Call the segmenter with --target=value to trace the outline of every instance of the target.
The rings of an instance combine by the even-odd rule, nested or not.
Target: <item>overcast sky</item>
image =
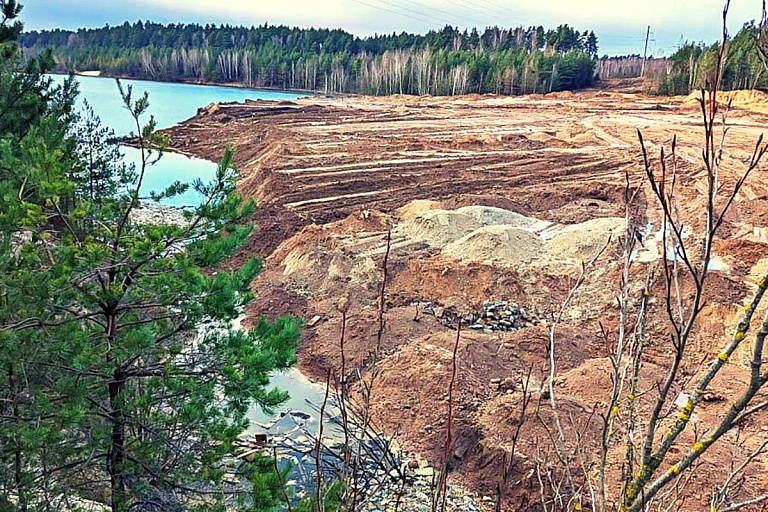
[[[449,24],[465,28],[495,25],[510,27],[521,25],[542,25],[549,28],[565,22],[581,30],[592,29],[598,34],[601,54],[642,53],[647,25],[651,25],[650,55],[670,55],[682,40],[713,42],[719,35],[723,0],[452,0],[197,0],[20,0],[25,6],[23,17],[27,29],[98,27],[143,19],[166,23],[173,22],[226,23],[251,26],[265,23],[307,27],[342,28],[360,36],[396,31],[423,32]],[[729,28],[733,34],[747,21],[760,17],[762,0],[733,0],[729,17]]]

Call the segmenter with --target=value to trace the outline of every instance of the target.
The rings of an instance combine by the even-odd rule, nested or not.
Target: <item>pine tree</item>
[[[585,50],[589,55],[592,59],[596,59],[598,56],[598,41],[594,31],[590,31],[587,37],[585,45]]]
[[[78,163],[70,177],[72,181],[78,184],[76,195],[92,203],[99,203],[106,198],[113,196],[118,192],[118,183],[130,181],[133,169],[119,163],[122,157],[116,142],[114,131],[102,125],[100,120],[88,102],[84,101],[82,110],[74,126],[77,143]]]
[[[131,173],[120,166],[111,134],[87,111],[77,130],[72,112],[74,88],[71,82],[56,90],[41,74],[12,85],[34,113],[6,104],[7,117],[0,122],[0,355],[0,509],[25,510],[73,509],[78,499],[107,503],[112,510],[270,510],[281,497],[280,482],[267,459],[243,464],[233,457],[233,441],[249,425],[245,413],[255,404],[268,409],[286,399],[285,393],[269,389],[269,372],[292,365],[301,325],[296,318],[280,318],[272,324],[263,319],[249,333],[233,328],[251,294],[251,283],[262,267],[255,257],[237,270],[218,268],[249,236],[252,227],[244,223],[255,206],[238,195],[232,150],[227,150],[211,183],[192,183],[203,202],[180,223],[163,225],[145,223],[136,212],[145,197],[168,198],[186,189],[177,182],[163,191],[144,191],[143,183],[152,163],[161,155],[164,141],[155,137],[152,117],[143,124],[149,105],[148,96],[134,97],[132,89],[119,87],[121,98],[134,117],[141,162]],[[21,59],[1,63],[8,78],[21,68]]]
[[[467,80],[468,89],[479,92],[499,92],[501,77],[526,75],[523,58],[505,59],[505,53],[512,52],[522,56],[543,53],[553,54],[552,59],[560,62],[570,51],[588,51],[593,57],[597,55],[597,38],[566,25],[547,31],[542,27],[506,29],[490,26],[481,33],[477,30],[462,31],[450,26],[422,35],[402,33],[359,38],[340,30],[290,28],[283,26],[240,27],[138,23],[73,31],[47,31],[24,33],[21,40],[30,56],[50,46],[54,47],[60,71],[99,69],[105,74],[167,80],[203,80],[215,82],[238,82],[248,86],[321,89],[327,91],[389,94],[393,92],[416,94],[427,92],[437,94],[457,93],[463,88],[446,85],[446,77],[464,77],[467,67],[471,70]],[[403,58],[404,64],[413,58],[422,61],[425,55],[435,62],[431,69],[435,76],[428,85],[418,76],[425,68],[416,65],[388,66],[384,63]],[[584,67],[583,74],[591,77],[596,64],[588,58],[577,63]],[[546,89],[551,81],[522,89]],[[576,88],[581,86],[561,80],[561,88]],[[511,92],[519,89],[504,87]]]

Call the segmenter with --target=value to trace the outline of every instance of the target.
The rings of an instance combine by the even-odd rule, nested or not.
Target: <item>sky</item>
[[[670,56],[683,40],[714,42],[721,33],[723,0],[461,0],[293,0],[289,1],[263,0],[20,0],[25,6],[22,18],[28,30],[59,28],[72,29],[120,24],[126,21],[148,20],[164,23],[225,23],[250,26],[264,23],[306,27],[341,28],[360,36],[404,31],[422,33],[448,24],[462,28],[483,28],[490,25],[509,27],[536,25],[553,28],[562,23],[567,23],[580,30],[594,30],[598,36],[601,55],[643,54],[647,25],[651,26],[648,54],[655,56]],[[734,35],[745,22],[761,17],[762,0],[733,0],[730,10],[728,27]]]

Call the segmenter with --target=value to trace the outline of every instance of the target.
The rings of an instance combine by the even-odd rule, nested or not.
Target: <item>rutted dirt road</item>
[[[564,406],[582,434],[598,428],[590,411],[609,396],[608,353],[598,322],[610,330],[616,321],[615,296],[620,276],[615,238],[623,233],[623,197],[627,176],[634,185],[642,182],[642,158],[636,130],[641,129],[653,159],[675,134],[678,139],[677,183],[680,215],[695,233],[702,223],[701,113],[692,98],[661,98],[604,92],[518,97],[467,97],[313,98],[289,102],[254,102],[206,107],[195,118],[167,131],[175,150],[216,161],[228,144],[235,147],[243,192],[259,200],[256,234],[232,264],[255,252],[266,259],[268,269],[259,277],[249,315],[295,313],[311,319],[299,357],[300,368],[317,378],[339,367],[340,310],[348,310],[346,370],[370,364],[376,329],[376,304],[387,230],[392,229],[385,332],[374,403],[376,422],[390,432],[398,432],[406,448],[436,464],[442,452],[451,349],[456,332],[445,326],[447,317],[483,312],[483,301],[504,301],[507,315],[489,322],[481,318],[461,336],[456,422],[459,436],[450,462],[456,473],[482,494],[493,494],[517,427],[521,379],[531,367],[535,406],[547,367],[547,321],[569,291],[580,265],[614,233],[614,241],[579,293],[560,330],[557,380]],[[693,377],[726,339],[760,269],[768,265],[768,177],[762,167],[753,174],[724,225],[723,238],[714,246],[719,266],[708,284],[706,309],[683,373]],[[757,138],[768,123],[768,101],[757,93],[735,93],[721,181],[726,190],[747,163]],[[551,449],[546,431],[531,415],[517,444],[519,463],[507,489],[509,511],[538,504],[538,483],[531,470],[534,460]],[[652,325],[645,383],[650,390],[669,364],[669,348],[661,313]],[[690,483],[696,497],[682,508],[705,508],[711,487],[723,478],[720,469],[703,469]],[[631,219],[650,237],[659,217],[642,190]],[[745,353],[725,371],[720,386],[722,398],[734,393],[744,381]],[[637,294],[647,270],[659,261],[651,246],[633,269]],[[701,407],[698,418],[703,428],[727,406],[727,400],[714,398]],[[756,446],[746,441],[730,452],[713,450],[706,463],[740,457]],[[750,473],[744,488],[755,491],[766,484],[759,470]],[[498,208],[459,210],[472,204]]]

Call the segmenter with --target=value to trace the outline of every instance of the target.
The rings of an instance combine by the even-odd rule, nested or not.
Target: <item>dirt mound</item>
[[[590,220],[583,223],[566,226],[558,230],[547,243],[547,250],[552,256],[562,259],[574,259],[586,261],[594,257],[607,242],[610,236],[614,242],[621,235],[625,228],[625,222],[623,218],[609,217]]]
[[[319,259],[324,258],[329,261],[336,254],[339,240],[361,232],[382,232],[390,228],[392,218],[376,210],[361,210],[353,213],[341,220],[323,225],[311,224],[307,225],[298,233],[282,242],[278,246],[266,261],[269,267],[281,267],[285,276],[306,270],[317,266]]]
[[[421,199],[416,199],[397,209],[397,213],[400,218],[404,220],[411,220],[428,212],[434,210],[444,209],[444,204],[438,201]]]
[[[459,213],[470,216],[482,224],[482,226],[499,225],[504,225],[521,228],[530,228],[541,222],[537,219],[525,216],[518,213],[500,208],[486,206],[475,205],[459,208],[455,211]]]
[[[493,225],[481,228],[445,246],[442,253],[461,261],[468,261],[485,262],[502,267],[515,267],[531,261],[541,253],[541,242],[538,236],[527,231],[514,226],[504,225]]]
[[[755,90],[739,90],[735,91],[719,91],[717,94],[718,103],[726,105],[730,102],[732,107],[740,107],[759,112],[768,112],[768,94]],[[691,105],[698,105],[701,98],[701,91],[695,91],[688,95],[684,100],[684,104]],[[709,94],[706,98],[709,99]]]
[[[594,130],[590,129],[576,131],[571,129],[562,131],[556,133],[556,138],[578,146],[583,146],[598,145],[603,142]]]
[[[442,247],[471,233],[482,226],[479,222],[472,217],[455,211],[433,210],[425,213],[403,224],[403,231],[406,235],[436,247]]]
[[[592,91],[569,95],[510,97],[312,97],[287,105],[268,102],[219,108],[166,131],[175,150],[217,161],[227,145],[236,146],[241,192],[260,201],[253,219],[259,230],[227,265],[235,268],[254,254],[265,256],[266,268],[253,288],[257,297],[247,311],[254,322],[263,313],[300,315],[309,319],[298,356],[302,369],[320,380],[340,367],[341,304],[347,312],[346,365],[349,381],[370,376],[370,357],[377,344],[378,302],[388,223],[399,222],[391,240],[386,291],[386,326],[372,411],[376,423],[420,455],[442,461],[451,353],[456,335],[435,316],[420,314],[416,301],[433,301],[436,310],[477,311],[485,300],[505,300],[552,315],[570,291],[580,262],[601,249],[611,231],[617,235],[605,256],[591,269],[558,328],[557,383],[564,418],[598,441],[596,402],[605,403],[612,370],[599,323],[612,333],[618,328],[619,312],[613,305],[622,269],[615,249],[622,234],[626,172],[636,181],[642,172],[636,130],[640,127],[653,155],[676,134],[678,138],[681,223],[700,230],[707,197],[695,185],[699,178],[700,112],[695,99],[638,96]],[[540,499],[533,461],[546,460],[552,424],[543,405],[541,424],[533,417],[540,384],[548,379],[548,329],[542,325],[511,332],[462,331],[455,399],[456,456],[451,458],[452,476],[469,479],[475,489],[491,495],[507,463],[508,450],[518,425],[520,391],[490,382],[512,378],[518,383],[531,367],[534,400],[516,450],[520,455],[504,495]],[[723,239],[714,249],[732,269],[711,273],[706,290],[707,306],[692,341],[691,357],[681,362],[682,374],[693,379],[733,333],[743,302],[768,266],[760,242],[768,242],[768,181],[755,174],[724,220]],[[723,168],[722,183],[731,184],[745,169],[768,112],[768,95],[739,92],[718,94],[720,104],[732,98],[737,124],[728,139],[734,158]],[[662,278],[656,280],[652,293],[648,349],[640,389],[653,391],[671,365]],[[684,511],[707,508],[709,493],[727,477],[722,461],[744,460],[760,436],[744,436],[745,446],[724,454],[714,447],[690,484],[699,498],[676,504]],[[739,351],[718,378],[723,397],[697,409],[699,432],[709,430],[739,391],[749,352]],[[659,225],[658,212],[646,186],[636,198],[637,215]],[[477,207],[453,212],[437,212],[472,205],[491,205],[555,223],[544,228],[526,226],[516,214]],[[470,262],[459,261],[438,249],[458,249],[461,237],[472,237]],[[639,297],[648,266],[638,260],[632,271],[632,301]],[[624,451],[620,442],[610,452],[611,467],[621,470]],[[534,260],[512,268],[498,264],[512,254],[521,262],[533,252]],[[592,444],[580,447],[588,465],[600,448]],[[651,391],[640,402],[641,419],[654,403]],[[530,510],[537,507],[508,501],[504,510]],[[688,435],[673,447],[687,449],[696,441]],[[425,230],[438,246],[420,242]],[[683,279],[683,294],[690,294],[694,284]],[[625,428],[623,401],[618,428]],[[579,432],[569,426],[567,434],[573,440]],[[761,492],[750,475],[750,489]],[[378,217],[374,208],[393,217]],[[523,238],[512,243],[510,233]]]
[[[555,262],[559,265],[565,260],[589,260],[603,247],[611,236],[615,241],[624,231],[624,219],[616,217],[597,218],[578,224],[561,226],[497,207],[470,205],[454,210],[429,210],[404,223],[400,229],[400,234],[414,241],[421,241],[441,249],[443,254],[463,262],[476,262],[506,268],[511,268],[530,263],[535,259],[541,262]],[[404,207],[406,215],[434,205],[428,201],[415,201]]]
[[[442,254],[427,258],[415,258],[409,259],[407,266],[395,275],[389,288],[397,297],[418,298],[427,296],[441,305],[463,312],[482,309],[482,303],[490,297],[496,297],[502,300],[510,300],[524,296],[519,277],[514,269],[501,269],[474,262],[459,266],[454,259]]]

